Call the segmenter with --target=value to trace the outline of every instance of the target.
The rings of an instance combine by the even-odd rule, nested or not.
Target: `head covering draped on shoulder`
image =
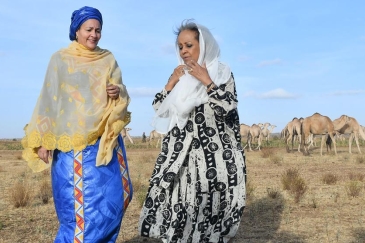
[[[208,102],[208,97],[205,86],[198,80],[186,71],[185,70],[185,75],[183,75],[167,97],[164,100],[156,112],[151,125],[160,133],[165,134],[169,131],[176,125],[181,129],[183,129],[187,122],[191,111],[197,106]],[[199,40],[200,52],[198,60],[198,64],[201,65],[205,64],[211,80],[218,86],[227,82],[231,76],[231,72],[229,66],[219,61],[220,53],[219,45],[207,27],[199,24],[195,24],[199,32]],[[179,47],[176,42],[176,52],[178,59],[178,64],[183,65],[185,64],[179,53]]]
[[[71,20],[70,28],[69,37],[71,41],[76,40],[76,32],[84,22],[90,19],[95,19],[99,21],[101,26],[102,26],[103,22],[102,20],[102,16],[99,10],[95,8],[86,6],[85,6],[77,10],[76,10],[72,13]]]

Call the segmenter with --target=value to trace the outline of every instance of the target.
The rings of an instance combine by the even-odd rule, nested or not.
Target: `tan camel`
[[[270,125],[268,137],[268,141],[270,139],[270,135],[277,126],[275,125]]]
[[[361,152],[358,140],[359,134],[361,138],[365,140],[365,134],[364,132],[355,118],[346,116],[347,115],[343,115],[339,118],[334,120],[333,123],[335,127],[335,131],[341,135],[346,134],[350,134],[349,141],[349,151],[350,155],[352,153],[351,148],[353,139],[355,139],[356,144],[359,152],[361,155]],[[348,117],[348,122],[345,124],[341,124],[341,119],[343,119],[343,117]]]
[[[306,142],[310,145],[308,145],[308,150],[312,145],[312,147],[317,146],[316,137],[312,134],[310,134],[309,138],[308,136],[308,141]]]
[[[289,146],[290,140],[292,144],[292,149],[290,150],[293,150],[294,145],[294,141],[297,136],[298,138],[298,143],[299,141],[298,148],[298,152],[300,152],[301,134],[301,123],[303,120],[303,118],[300,118],[294,117],[286,126],[285,138],[286,142],[286,148],[287,152],[290,152]]]
[[[162,149],[162,145],[163,137],[164,139],[165,135],[161,134],[154,130],[153,129],[150,133],[149,140],[148,138],[149,142],[149,145],[151,145],[151,141],[155,139],[157,139],[156,145],[156,149],[158,146],[160,141],[161,143],[161,147]]]
[[[337,156],[336,143],[336,142],[334,138],[335,130],[334,125],[331,119],[318,113],[315,113],[311,116],[307,117],[303,120],[301,128],[302,128],[301,133],[302,135],[301,140],[301,144],[303,148],[303,154],[305,154],[309,155],[308,147],[307,144],[308,138],[310,134],[317,135],[322,135],[321,148],[320,153],[322,157],[322,153],[323,147],[326,137],[328,134],[334,146],[335,153]],[[348,122],[348,118],[346,117],[342,117],[340,121],[339,126],[344,124]]]
[[[261,130],[260,126],[254,124],[250,127],[248,137],[248,142],[249,150],[252,151],[251,144],[252,140],[256,138],[258,139],[258,147],[257,145],[256,149],[260,150],[261,144],[261,140],[262,136],[261,134]]]
[[[269,143],[269,140],[270,134],[276,126],[275,125],[271,125],[271,124],[267,122],[263,124],[261,123],[259,123],[258,126],[260,126],[261,130],[262,138],[265,139],[267,144]]]
[[[246,138],[248,142],[248,136],[250,128],[251,127],[247,125],[242,123],[241,125],[240,123],[240,130],[241,140],[243,140],[243,138]],[[248,143],[246,141],[246,144],[243,149],[245,149],[247,147]]]
[[[132,144],[134,144],[134,143],[129,133],[130,130],[133,130],[130,128],[125,128],[127,127],[123,128],[120,134],[121,134],[124,144],[125,144],[125,138],[127,137]]]

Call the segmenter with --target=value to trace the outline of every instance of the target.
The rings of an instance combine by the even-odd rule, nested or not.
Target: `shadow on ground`
[[[291,233],[285,232],[277,232],[280,226],[282,220],[282,216],[285,205],[285,201],[281,194],[278,194],[276,198],[265,197],[265,198],[258,199],[248,203],[245,209],[241,223],[238,231],[236,236],[233,241],[235,243],[250,243],[248,242],[260,243],[269,242],[304,243],[305,241],[303,236],[297,235]]]

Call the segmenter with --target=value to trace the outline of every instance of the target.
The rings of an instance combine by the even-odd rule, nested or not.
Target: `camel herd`
[[[309,149],[311,146],[315,146],[314,136],[321,136],[321,144],[320,153],[322,156],[323,147],[326,142],[327,150],[333,146],[335,154],[337,154],[336,143],[336,139],[340,138],[344,135],[348,135],[349,139],[349,153],[352,153],[351,147],[354,139],[360,154],[361,150],[359,144],[359,138],[365,140],[365,127],[360,125],[356,119],[347,115],[343,115],[332,121],[328,116],[324,116],[318,113],[314,113],[313,115],[305,118],[298,118],[294,117],[281,131],[281,138],[285,141],[287,153],[294,150],[294,141],[298,141],[298,152],[302,151],[305,155],[309,154]],[[270,135],[276,126],[268,122],[255,124],[251,126],[244,124],[240,124],[240,132],[242,141],[247,141],[244,147],[245,149],[248,145],[248,150],[252,151],[253,149],[260,150],[262,141],[269,143]],[[162,142],[164,135],[158,133],[154,130],[152,130],[147,138],[143,132],[142,141],[147,141],[150,146],[153,141],[157,141],[155,147],[162,146]],[[132,138],[129,134],[130,128],[124,128],[121,133],[124,143],[127,137],[131,143],[134,143]],[[257,148],[252,148],[252,141],[257,141]],[[291,151],[290,148],[290,142],[291,144]]]
[[[323,146],[325,141],[329,148],[331,148],[331,144],[333,144],[335,154],[337,154],[335,138],[345,134],[349,136],[349,153],[352,153],[351,149],[353,138],[355,140],[359,153],[361,153],[361,151],[358,140],[359,136],[365,141],[365,128],[359,124],[355,118],[343,115],[333,121],[328,117],[315,112],[313,115],[305,118],[295,118],[287,124],[281,133],[281,137],[285,140],[288,153],[289,151],[289,143],[292,142],[292,151],[293,149],[293,142],[296,137],[299,141],[298,150],[299,152],[302,145],[303,154],[310,154],[308,149],[313,143],[314,135],[319,135],[322,137],[320,154],[322,155]]]
[[[159,133],[154,130],[152,130],[148,138],[145,135],[145,133],[143,133],[142,138],[142,142],[148,141],[148,144],[151,145],[151,143],[153,140],[157,140],[156,145],[156,149],[161,142],[161,146],[162,146],[162,142],[164,135]],[[124,143],[126,142],[126,138],[128,138],[130,142],[130,143],[134,144],[134,142],[132,138],[129,133],[129,131],[133,129],[129,128],[126,127],[122,129],[121,133]]]

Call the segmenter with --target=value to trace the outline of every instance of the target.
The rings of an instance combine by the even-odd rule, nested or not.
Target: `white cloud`
[[[344,90],[342,91],[336,91],[329,94],[329,95],[334,96],[339,96],[352,95],[365,94],[365,90]]]
[[[271,60],[266,60],[261,62],[256,66],[261,67],[270,66],[274,65],[278,65],[282,64],[282,60],[278,58]]]
[[[298,97],[297,95],[290,93],[281,88],[277,88],[279,89],[276,89],[263,93],[258,96],[258,98],[263,99],[294,99]]]
[[[243,94],[243,97],[253,97],[259,99],[295,99],[299,97],[298,95],[290,93],[281,88],[279,88],[267,92],[261,93],[257,93],[253,91],[248,91]]]
[[[139,88],[128,88],[128,92],[131,97],[149,97],[153,96],[161,90],[156,88],[141,87]]]

